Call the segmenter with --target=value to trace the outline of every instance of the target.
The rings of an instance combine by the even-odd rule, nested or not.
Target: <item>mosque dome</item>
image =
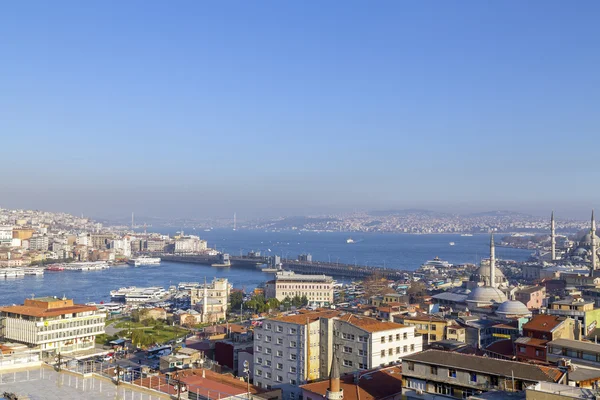
[[[521,302],[513,300],[507,300],[500,305],[496,311],[496,315],[497,314],[505,316],[510,315],[527,315],[531,314],[527,307]]]
[[[579,244],[582,245],[591,246],[592,240],[592,236],[591,232],[588,232],[588,233],[581,237],[579,241]],[[594,234],[595,241],[597,245],[600,244],[600,238],[596,235]]]
[[[586,249],[582,248],[577,248],[574,252],[573,254],[577,256],[585,256],[589,253],[588,252]]]
[[[505,294],[500,290],[496,288],[492,287],[485,286],[483,287],[478,287],[471,291],[466,300],[467,302],[478,303],[485,303],[490,304],[493,302],[499,303],[503,303],[507,301]]]
[[[477,269],[476,274],[480,277],[490,278],[491,272],[490,266],[488,265],[483,265],[485,266],[481,266]],[[497,267],[495,267],[495,272],[496,280],[498,280],[498,278],[505,278],[505,276],[501,270]]]

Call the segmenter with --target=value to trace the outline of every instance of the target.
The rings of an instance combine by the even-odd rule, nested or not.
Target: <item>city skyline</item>
[[[389,209],[417,208],[459,213],[505,209],[545,216],[553,208],[558,216],[584,219],[600,200],[600,189],[592,182],[595,135],[599,123],[595,110],[600,101],[597,91],[600,59],[595,41],[600,29],[595,20],[599,6],[594,2],[579,2],[575,8],[556,1],[508,2],[489,4],[468,2],[458,5],[382,2],[376,7],[358,2],[322,5],[290,3],[260,7],[250,4],[219,5],[182,2],[177,5],[109,2],[86,5],[65,1],[66,8],[37,3],[4,5],[0,21],[0,33],[6,40],[2,45],[0,113],[4,161],[12,173],[3,181],[2,207],[44,209],[103,217],[137,214],[167,218],[205,216],[269,217]]]

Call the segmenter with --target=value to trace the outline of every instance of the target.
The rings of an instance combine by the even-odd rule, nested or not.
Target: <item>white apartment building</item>
[[[0,226],[0,245],[9,245],[12,243],[13,233],[13,227],[11,226]]]
[[[340,370],[341,374],[350,373],[359,370],[366,370],[400,363],[403,357],[422,351],[422,337],[415,334],[415,327],[395,323],[352,314],[345,314],[329,319],[321,319],[321,377],[328,376],[334,345],[337,349],[337,353],[340,360]]]
[[[29,249],[32,250],[36,250],[47,251],[49,246],[49,241],[48,236],[44,235],[41,235],[37,234],[39,235],[34,235],[30,238],[28,239],[29,243]]]
[[[182,236],[175,240],[175,253],[195,253],[202,252],[207,250],[207,243],[205,240],[201,240],[198,236],[191,235],[187,236]]]
[[[11,306],[0,308],[0,329],[1,335],[4,340],[26,344],[32,348],[40,351],[43,356],[60,353],[66,353],[94,349],[96,336],[104,333],[106,314],[98,311],[95,306],[77,305],[72,300],[47,297],[36,299],[26,299],[23,305]]]
[[[312,312],[264,320],[261,327],[254,330],[254,385],[265,388],[282,388],[284,398],[298,399],[301,392],[299,386],[309,381],[328,377],[334,345],[336,346],[342,374],[395,364],[401,361],[402,357],[422,351],[422,338],[415,335],[415,328],[391,322],[384,322],[371,318],[332,311]]]
[[[299,399],[301,392],[300,385],[320,377],[320,359],[319,355],[321,338],[319,318],[332,318],[340,313],[333,311],[315,312],[264,320],[261,326],[254,329],[254,385],[263,388],[281,388],[283,392],[283,398],[292,400]]]
[[[265,298],[275,298],[281,301],[287,297],[292,298],[296,296],[300,297],[306,296],[310,304],[321,306],[325,306],[330,304],[334,301],[333,280],[332,276],[320,275],[310,275],[296,274],[291,271],[281,271],[276,274],[275,279],[267,282],[265,286]]]
[[[127,237],[121,239],[113,240],[111,242],[110,249],[114,249],[115,253],[126,257],[131,257],[131,246],[130,239]]]

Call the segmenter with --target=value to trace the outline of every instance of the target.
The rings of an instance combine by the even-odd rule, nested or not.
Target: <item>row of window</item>
[[[303,284],[287,285],[283,284],[281,285],[277,285],[277,288],[282,289],[322,289],[328,289],[332,288],[330,286],[320,285],[301,285]]]
[[[408,338],[408,334],[409,333],[405,332],[402,334],[399,333],[395,335],[395,340],[407,340]],[[387,337],[387,341],[392,342],[394,337],[394,335],[388,335]],[[381,343],[386,343],[386,336],[381,336]]]
[[[268,367],[272,367],[272,363],[271,360],[266,359],[268,360],[264,360],[264,365]],[[289,371],[291,373],[296,373],[298,369],[294,366],[290,366]],[[263,365],[263,359],[259,357],[256,360],[257,365]],[[281,363],[277,363],[276,365],[276,369],[281,370],[283,370],[283,364]]]
[[[266,323],[263,325],[263,329],[267,330],[271,330],[272,328],[272,324],[270,323]],[[279,325],[278,324],[275,328],[275,331],[278,332],[283,332],[283,327]],[[289,328],[288,333],[291,334],[295,334],[297,333],[297,329],[295,328]],[[259,337],[261,336],[259,335],[258,335]]]
[[[404,345],[402,349],[399,346],[395,348],[395,354],[407,353],[408,351],[409,346],[408,345]],[[388,356],[392,356],[394,353],[394,348],[389,348],[387,351]],[[385,349],[380,352],[381,357],[385,357],[386,355],[386,351]],[[410,351],[414,352],[415,348],[414,344],[410,344]]]
[[[267,371],[263,375],[263,371],[259,369],[257,369],[255,373],[256,376],[264,376],[267,379],[272,379],[272,373]],[[281,383],[285,380],[284,379],[281,375],[277,375],[275,378],[276,381]],[[289,383],[293,385],[296,385],[297,383],[296,379],[291,379],[290,378]],[[261,387],[260,382],[257,382],[260,384],[257,386]]]
[[[352,354],[354,350],[353,348],[348,346],[344,346],[342,351],[345,353],[350,354]],[[367,351],[362,349],[358,349],[358,355],[363,356],[367,356]]]
[[[101,324],[105,323],[103,318],[94,318],[92,319],[81,320],[75,321],[63,322],[55,324],[50,324],[39,327],[39,331],[48,331],[62,329],[72,328],[90,325]]]

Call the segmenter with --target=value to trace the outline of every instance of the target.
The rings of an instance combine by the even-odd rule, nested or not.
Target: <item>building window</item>
[[[408,339],[408,333],[404,332],[406,333],[403,333],[403,338],[404,340]]]
[[[282,326],[278,326],[280,325],[276,326],[276,331],[279,332],[283,332],[283,330]]]
[[[262,370],[258,369],[255,371],[255,375],[258,376],[262,376]]]
[[[359,369],[366,370],[367,368],[367,364],[363,363],[359,363]]]
[[[490,382],[492,386],[498,386],[499,382],[499,380],[498,376],[492,375],[490,377]]]
[[[283,381],[283,377],[278,375],[276,379],[278,381],[276,382],[281,382]]]
[[[413,351],[415,350],[415,345],[413,344],[410,345],[410,350]]]
[[[282,345],[283,343],[283,338],[279,337],[277,339],[277,343],[278,345]]]
[[[454,369],[449,369],[448,372],[448,376],[451,378],[456,378],[456,370]]]
[[[404,353],[408,352],[408,346],[406,345],[403,346],[403,351]]]
[[[292,373],[296,373],[297,369],[296,367],[292,366],[291,366],[289,370],[291,374]]]
[[[351,360],[348,360],[344,359],[343,361],[343,365],[346,367],[352,367],[353,363]]]
[[[269,323],[265,324],[265,328],[266,330],[270,330],[271,329],[271,325],[272,324]]]
[[[472,372],[470,374],[470,382],[477,382],[477,374]]]
[[[256,337],[256,339],[261,340],[262,339],[262,335],[261,334],[257,334]]]
[[[347,346],[344,346],[343,348],[343,352],[346,353],[352,353],[352,348]]]
[[[263,360],[261,357],[258,357],[256,360],[258,364],[262,364]]]
[[[408,362],[407,365],[409,371],[414,371],[414,363],[410,362]]]
[[[393,335],[389,335],[388,340],[389,338],[390,343],[393,339]]]
[[[396,354],[400,354],[400,347],[396,347]]]
[[[290,343],[290,347],[295,348],[297,347],[297,343],[295,341],[291,341]]]
[[[278,370],[282,370],[283,368],[283,364],[281,363],[277,363],[277,366],[276,367]]]
[[[272,338],[271,336],[266,336],[265,338],[265,342],[271,342]]]
[[[294,361],[297,360],[297,355],[293,353],[291,353],[290,356],[290,360]]]
[[[362,356],[366,356],[367,354],[365,350],[359,349],[358,352],[359,355]]]
[[[381,357],[385,357],[386,353],[385,354],[385,350],[381,350]]]
[[[382,336],[381,339],[381,343],[385,343],[386,342],[385,337],[386,336]]]
[[[388,349],[388,355],[391,356],[393,355],[393,348],[389,348],[391,349]]]
[[[277,353],[276,353],[278,357],[282,357],[283,355],[283,351],[281,350],[277,350]]]
[[[296,329],[294,328],[290,328],[289,330],[289,334],[296,334]]]
[[[526,353],[526,348],[522,346],[519,346],[519,352],[522,353]]]
[[[359,342],[364,342],[364,343],[368,342],[368,336],[359,336]]]
[[[257,346],[256,349],[258,352],[262,352],[262,346]]]
[[[342,338],[348,340],[354,340],[355,338],[356,337],[352,334],[342,333]]]
[[[431,374],[436,375],[437,375],[438,371],[438,370],[437,366],[431,366],[430,369]]]
[[[265,360],[265,365],[269,367],[273,364],[272,363],[271,360]]]
[[[268,354],[272,354],[272,349],[267,347],[266,349],[265,347],[265,353]]]
[[[270,372],[266,372],[265,375],[267,379],[271,379],[272,375]]]
[[[400,334],[398,334],[400,333],[396,334],[396,340],[400,340]]]
[[[536,349],[535,352],[536,357],[541,357],[542,355],[542,351],[541,351],[538,349]]]
[[[294,385],[298,384],[297,383],[295,379],[290,379],[290,384]]]

